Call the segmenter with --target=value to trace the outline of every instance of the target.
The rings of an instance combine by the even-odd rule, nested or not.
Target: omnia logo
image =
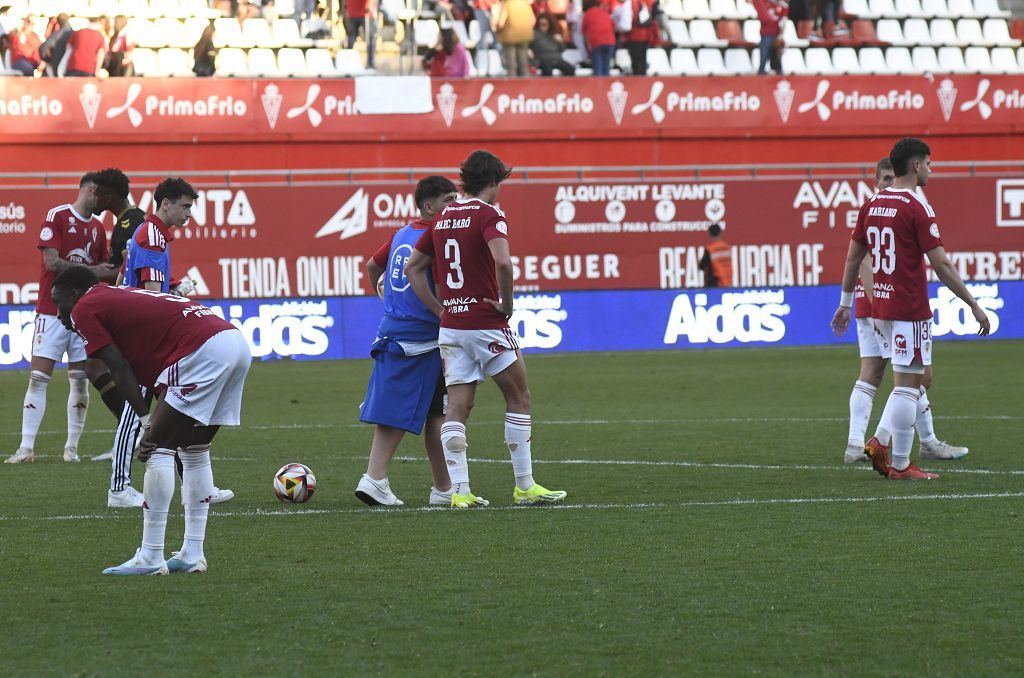
[[[360,188],[353,194],[317,232],[315,237],[319,238],[338,233],[341,240],[366,232],[368,224],[367,212],[368,206],[368,198],[364,189]]]
[[[676,345],[683,336],[689,344],[724,344],[736,341],[744,343],[755,342],[776,343],[785,337],[786,328],[783,316],[790,314],[790,307],[784,303],[785,295],[784,290],[770,291],[749,290],[744,292],[722,294],[721,303],[711,304],[706,293],[688,294],[679,294],[674,300],[667,323],[664,338],[665,345]]]
[[[320,229],[314,236],[318,238],[337,233],[342,240],[366,232],[370,225],[369,210],[371,206],[374,219],[371,225],[375,228],[400,228],[416,218],[418,212],[413,193],[396,194],[378,193],[371,198],[365,189],[359,188]]]

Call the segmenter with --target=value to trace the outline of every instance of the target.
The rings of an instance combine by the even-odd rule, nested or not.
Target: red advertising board
[[[746,288],[840,283],[849,236],[859,206],[872,192],[872,186],[862,180],[747,179],[726,181],[593,183],[553,182],[510,183],[502,188],[498,201],[509,217],[511,246],[516,259],[516,283],[521,290],[631,289],[693,287],[703,284],[697,266],[710,222],[725,224],[724,238],[733,248],[735,284]],[[411,184],[230,187],[197,183],[200,193],[191,223],[179,231],[171,247],[174,272],[202,279],[201,289],[209,296],[231,298],[349,295],[372,294],[363,271],[365,260],[394,230],[414,218]],[[926,187],[945,243],[966,278],[974,280],[1021,280],[1024,237],[1024,178],[937,177]],[[0,303],[26,302],[33,298],[41,259],[36,247],[41,222],[51,207],[75,199],[74,189],[0,189]],[[144,209],[151,207],[152,193],[139,191],[133,196]]]
[[[717,137],[829,136],[838,134],[907,133],[1009,134],[1024,129],[1024,92],[1019,77],[952,75],[948,76],[810,76],[708,78],[563,78],[488,80],[435,80],[420,83],[421,96],[402,114],[362,113],[402,108],[403,92],[389,92],[389,87],[407,87],[398,79],[376,78],[362,87],[356,80],[114,79],[0,79],[0,140],[11,142],[108,138],[157,141],[242,139],[259,142],[286,141],[431,139],[436,137],[497,138],[502,136],[667,137],[698,135]]]

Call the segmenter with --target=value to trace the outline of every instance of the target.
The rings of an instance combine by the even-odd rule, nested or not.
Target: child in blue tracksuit
[[[361,421],[376,425],[367,471],[358,482],[355,495],[369,505],[399,505],[404,504],[390,489],[387,473],[388,464],[406,431],[416,434],[425,431],[424,440],[433,478],[429,504],[451,505],[451,485],[440,440],[440,428],[444,418],[444,386],[440,353],[437,342],[440,319],[418,299],[405,275],[405,264],[419,239],[439,211],[456,197],[456,187],[450,180],[439,176],[429,176],[418,182],[414,196],[421,218],[400,229],[367,262],[368,275],[383,299],[384,314],[370,352],[374,363],[360,417]]]

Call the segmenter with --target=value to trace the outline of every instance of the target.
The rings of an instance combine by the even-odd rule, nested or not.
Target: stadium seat
[[[873,12],[869,6],[866,0],[845,0],[842,4],[844,12],[856,17],[866,19],[876,19],[880,16]]]
[[[274,52],[268,48],[258,47],[249,49],[247,56],[248,59],[247,64],[248,75],[256,77],[279,77],[276,59]]]
[[[899,18],[900,15],[896,11],[893,0],[869,0],[869,7],[872,14],[878,17],[885,18]]]
[[[254,46],[251,40],[247,40],[243,35],[241,26],[236,19],[230,18],[219,18],[214,20],[214,42],[215,46],[220,47],[246,48]]]
[[[921,72],[915,65],[911,57],[909,49],[901,46],[902,47],[890,47],[886,49],[885,54],[887,69],[889,73],[902,74],[917,74]]]
[[[685,21],[676,19],[669,19],[667,23],[669,38],[673,45],[678,46],[690,46],[692,45],[687,26]]]
[[[149,10],[152,16],[178,19],[179,18],[185,18],[181,13],[181,8],[178,0],[149,0]]]
[[[929,46],[913,47],[912,53],[912,57],[915,68],[919,73],[932,73],[939,72],[939,65],[934,48]]]
[[[783,37],[787,47],[796,47],[801,48],[809,46],[809,41],[801,38],[797,35],[796,27],[793,22],[787,21],[784,26],[783,31]]]
[[[1017,47],[1021,45],[1021,40],[1014,39],[1010,37],[1006,20],[1004,19],[985,19],[983,26],[983,33],[990,44],[997,46]]]
[[[975,0],[974,4],[974,8],[978,16],[982,17],[999,18],[1008,18],[1013,14],[1008,10],[1000,8],[997,0]]]
[[[964,51],[964,60],[967,71],[973,73],[979,73],[983,74],[995,72],[988,47],[973,46],[975,47],[967,47]]]
[[[815,47],[804,50],[804,59],[806,67],[808,73],[819,74],[831,74],[835,73],[829,53],[827,49]]]
[[[717,18],[731,20],[737,20],[743,18],[737,9],[735,0],[709,0],[709,7],[711,15]]]
[[[942,46],[964,46],[957,36],[954,24],[951,19],[932,19],[930,26],[930,33],[934,44]]]
[[[132,53],[132,60],[134,69],[137,76],[142,76],[159,75],[160,71],[157,63],[156,52],[150,48],[136,47]]]
[[[696,58],[693,50],[688,48],[677,48],[672,50],[670,57],[670,62],[673,69],[676,73],[686,76],[698,75],[699,71],[697,65]]]
[[[921,5],[920,0],[895,0],[895,7],[896,11],[900,16],[908,18],[920,18],[925,16]]]
[[[1017,62],[1013,49],[1005,47],[997,47],[992,49],[990,55],[994,73],[1017,74],[1021,72],[1021,67]]]
[[[860,65],[860,72],[870,74],[886,74],[890,72],[882,49],[878,47],[867,47],[861,49],[858,54]]]
[[[956,22],[956,33],[960,44],[974,46],[988,46],[992,44],[983,34],[980,22],[976,19],[961,19]]]
[[[677,75],[671,67],[668,55],[664,49],[659,47],[653,47],[648,49],[646,54],[648,70],[647,71],[648,75],[660,77]]]
[[[249,73],[247,65],[246,53],[240,48],[226,47],[219,50],[216,59],[216,74],[220,76],[225,76],[229,77],[238,76],[245,76]]]
[[[728,43],[724,40],[722,40],[717,37],[713,23],[709,20],[705,19],[697,19],[689,22],[689,34],[692,43],[706,47],[726,47]]]
[[[183,17],[199,18],[206,20],[220,16],[220,11],[211,8],[207,0],[179,0],[179,8]],[[280,15],[283,14],[282,7],[282,2],[279,0],[275,5]]]
[[[757,18],[756,10],[750,0],[736,0],[737,14],[737,18],[743,20],[750,18]]]
[[[684,16],[695,19],[712,19],[717,17],[713,15],[709,6],[708,0],[683,0],[683,6]]]
[[[562,58],[568,63],[574,66],[577,66],[584,61],[584,56],[582,52],[575,48],[568,48],[562,52]]]
[[[279,17],[292,17],[295,11],[294,0],[275,0],[275,7]]]
[[[310,75],[306,66],[306,58],[303,50],[296,48],[283,48],[278,51],[277,58],[277,66],[280,76],[285,77],[309,77]]]
[[[157,13],[152,12],[147,0],[123,0],[119,4],[119,13],[129,17],[152,18],[161,16]]]
[[[945,0],[922,0],[922,12],[924,18],[948,18],[951,16]]]
[[[910,43],[904,38],[903,31],[898,20],[888,19],[878,20],[876,27],[876,35],[879,40],[888,44],[898,46],[904,46]]]
[[[437,44],[440,32],[440,27],[436,20],[431,19],[429,20],[417,20],[413,21],[413,30],[415,38],[415,44],[419,47],[431,48]]]
[[[182,49],[173,47],[166,47],[159,50],[157,54],[157,59],[160,73],[165,76],[178,77],[188,77],[193,75],[193,61],[190,54]]]
[[[277,42],[287,47],[298,48],[311,47],[314,41],[310,39],[302,37],[299,31],[298,25],[293,21],[288,19],[284,20],[280,19],[274,23],[272,29],[272,35]]]
[[[906,44],[930,46],[937,44],[933,39],[928,26],[928,22],[923,19],[909,19],[904,23],[903,32]]]
[[[312,48],[305,51],[306,70],[314,77],[335,77],[339,75],[338,71],[328,49],[320,48]]]
[[[733,75],[750,75],[756,72],[756,67],[753,66],[750,53],[747,49],[741,48],[733,48],[725,50],[724,58],[724,65],[726,73]]]
[[[666,0],[660,4],[661,9],[665,14],[666,16],[672,19],[681,19],[685,18],[683,9],[682,0]]]
[[[612,67],[618,69],[623,73],[631,73],[631,61],[627,50],[623,49],[616,49],[613,58]]]
[[[959,47],[945,46],[938,49],[937,54],[939,66],[939,71],[945,73],[964,73],[968,72],[964,59],[963,51]]]
[[[189,45],[185,35],[184,24],[176,18],[161,17],[156,19],[152,22],[151,34],[155,39],[149,46],[161,47],[165,46],[178,47],[194,46],[195,42]]]
[[[853,20],[851,28],[850,43],[857,46],[871,46],[876,47],[888,44],[877,36],[875,25],[872,21],[866,20]],[[895,20],[882,20],[885,21],[892,21],[896,24]]]
[[[283,43],[272,36],[269,24],[265,19],[256,17],[248,19],[244,23],[242,29],[242,34],[245,41],[257,46],[271,48],[283,46]]]
[[[853,48],[847,47],[838,47],[833,50],[831,55],[833,67],[836,72],[850,74],[857,74],[861,72],[860,65],[856,52]]]
[[[491,76],[502,76],[507,75],[500,55],[496,49],[488,49],[488,74]]]
[[[760,22],[756,19],[746,19],[743,24],[743,37],[748,43],[759,44],[760,40]]]
[[[205,28],[209,25],[209,20],[205,18],[192,17],[185,20],[183,25],[182,36],[183,44],[178,46],[185,48],[193,48],[199,41]]]
[[[727,41],[728,45],[732,47],[743,47],[749,49],[752,45],[757,45],[759,41],[751,41],[746,39],[744,35],[739,22],[735,20],[723,20],[718,23],[717,30],[717,34],[720,39]]]
[[[721,50],[714,48],[701,48],[697,50],[697,62],[698,70],[701,74],[708,75],[724,75],[726,72]]]
[[[979,16],[974,7],[972,0],[948,0],[949,17],[954,18],[975,18]]]
[[[362,75],[365,71],[361,56],[355,49],[342,49],[337,52],[335,59],[335,64],[337,75],[347,76]]]
[[[452,28],[459,42],[468,49],[473,49],[477,43],[470,39],[465,23],[461,21],[454,21],[452,24]],[[473,22],[475,26],[477,22]]]

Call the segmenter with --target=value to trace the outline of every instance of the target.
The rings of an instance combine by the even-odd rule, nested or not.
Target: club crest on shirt
[[[932,223],[930,226],[929,231],[932,236],[936,238],[940,237],[939,229],[936,223]]]
[[[507,223],[503,221],[499,221],[496,225],[496,229],[502,234],[507,235],[508,233],[508,228]]]
[[[53,231],[50,227],[44,227],[41,231],[40,236],[40,240],[46,241],[51,240],[54,234]]]

